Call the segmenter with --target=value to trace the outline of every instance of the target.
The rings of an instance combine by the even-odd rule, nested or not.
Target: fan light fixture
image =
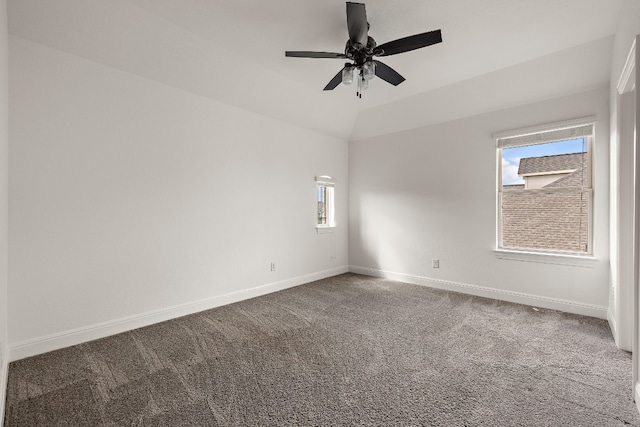
[[[374,78],[375,74],[375,63],[372,61],[369,61],[365,62],[362,68],[362,74],[364,79],[367,80]]]
[[[354,67],[353,67],[349,65],[345,65],[345,67],[342,71],[342,83],[346,85],[349,85],[353,83]]]
[[[372,61],[366,61],[363,65],[359,66],[347,63],[342,71],[342,83],[346,85],[352,85],[354,78],[354,73],[357,69],[357,96],[361,98],[362,94],[362,91],[368,88],[369,81],[375,77],[375,63]]]
[[[375,59],[375,56],[389,56],[414,50],[437,44],[442,42],[441,30],[437,30],[413,35],[378,45],[368,33],[370,26],[367,20],[366,10],[364,3],[346,2],[347,26],[349,38],[346,43],[344,53],[330,52],[298,51],[285,51],[285,57],[310,58],[346,59],[352,61],[344,66],[325,87],[324,90],[334,90],[341,82],[346,85],[352,84],[355,76],[357,80],[357,97],[362,98],[362,90],[367,89],[370,80],[376,76],[396,87],[406,79],[389,66]]]

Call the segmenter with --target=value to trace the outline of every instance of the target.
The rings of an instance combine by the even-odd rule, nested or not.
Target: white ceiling
[[[376,78],[361,100],[356,99],[354,87],[338,86],[332,93],[321,90],[342,66],[342,60],[285,58],[284,50],[343,51],[347,36],[344,0],[108,0],[8,0],[9,26],[11,34],[223,102],[346,139],[350,138],[359,113],[389,105],[496,71],[595,42],[614,34],[623,2],[618,0],[370,0],[366,2],[368,20],[371,26],[369,33],[379,44],[410,35],[437,29],[442,29],[443,44],[380,59],[408,79],[396,88]],[[600,49],[592,61],[602,61],[609,52]],[[592,72],[588,64],[577,64],[586,75]],[[591,80],[603,80],[601,66]],[[549,87],[555,84],[552,77],[547,77]]]

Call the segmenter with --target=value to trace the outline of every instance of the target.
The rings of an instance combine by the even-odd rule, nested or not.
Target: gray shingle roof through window
[[[573,153],[571,154],[565,154],[545,156],[522,158],[520,161],[518,172],[519,175],[525,175],[549,172],[558,171],[576,170],[580,169],[583,162],[587,155],[586,153]]]
[[[586,155],[583,164],[583,168],[576,170],[568,175],[561,178],[545,186],[544,188],[550,188],[573,187],[586,187],[588,184],[588,180],[586,160]]]

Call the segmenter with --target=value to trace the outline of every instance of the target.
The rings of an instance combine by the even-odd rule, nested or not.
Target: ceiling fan
[[[368,35],[369,25],[367,21],[365,4],[346,1],[347,26],[349,38],[346,44],[344,53],[301,51],[286,51],[284,56],[291,57],[314,58],[347,59],[353,62],[346,62],[344,66],[326,86],[323,90],[334,90],[340,83],[349,84],[353,83],[355,71],[358,88],[356,94],[361,99],[362,91],[368,87],[368,81],[376,76],[395,86],[403,82],[405,78],[389,66],[373,58],[393,55],[425,47],[442,42],[441,30],[437,30],[406,37],[378,45],[374,39]]]

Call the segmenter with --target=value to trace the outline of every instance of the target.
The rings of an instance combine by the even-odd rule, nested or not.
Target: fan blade
[[[375,65],[376,63],[375,71],[375,75],[393,85],[396,86],[406,80],[405,78],[398,73],[393,69],[380,61],[374,60]]]
[[[385,43],[376,47],[376,51],[381,49],[383,52],[376,56],[387,56],[401,53],[425,47],[442,42],[441,29],[429,32],[410,36]]]
[[[332,79],[325,87],[323,90],[332,90],[336,88],[342,81],[342,72],[344,68],[344,66]]]
[[[360,3],[346,2],[347,24],[350,43],[355,47],[356,43],[363,46],[367,46],[368,36],[368,26],[366,14],[365,4]]]
[[[285,54],[286,57],[290,57],[313,58],[324,58],[341,59],[345,59],[346,57],[344,54],[331,52],[322,52],[300,51],[286,51]]]

